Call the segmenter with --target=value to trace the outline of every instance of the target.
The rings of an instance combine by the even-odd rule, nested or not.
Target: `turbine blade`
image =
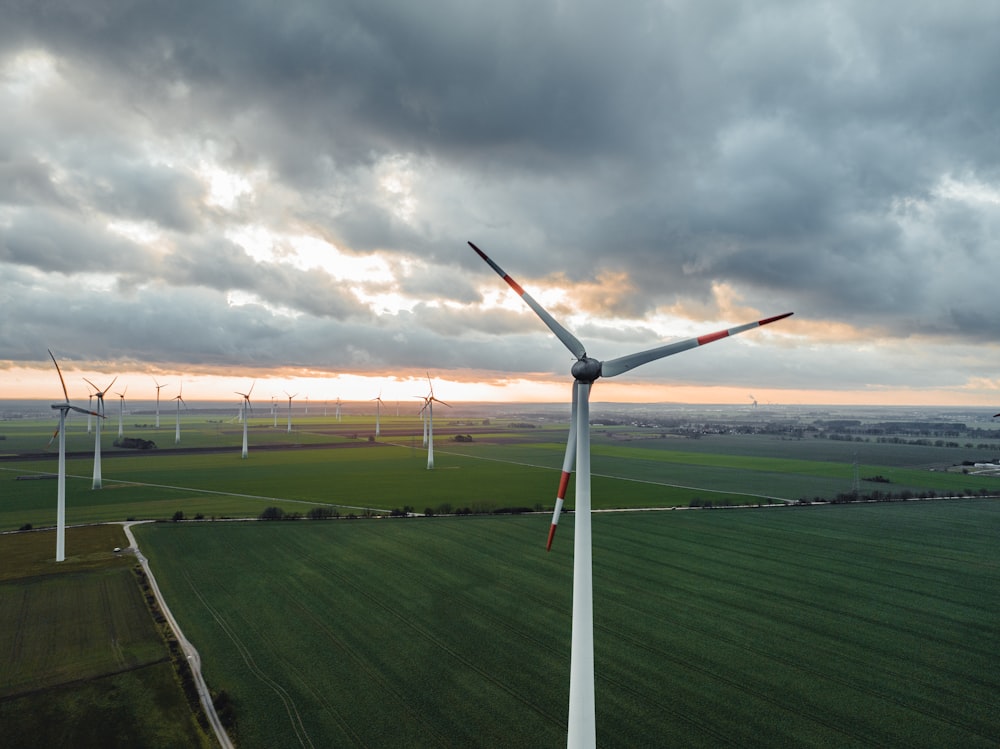
[[[55,440],[59,433],[59,427],[57,427],[52,436],[48,442],[46,446],[47,447],[51,446],[52,442]]]
[[[110,389],[116,381],[117,380],[117,376],[115,376],[110,384],[106,387],[104,392],[106,392],[110,390]]]
[[[577,388],[574,382],[573,388],[570,429],[568,435],[566,452],[564,458],[556,500],[546,546],[546,551],[550,551],[563,506],[566,492],[575,463],[576,447],[576,425],[578,402]]]
[[[61,370],[51,350],[47,349],[57,370],[58,375],[60,379],[66,402],[69,401],[68,397],[68,393],[63,376],[62,375]]]
[[[100,389],[90,381],[86,378],[83,378],[85,382],[89,385],[94,389],[95,393],[100,393]]]
[[[105,418],[102,414],[82,408],[74,406],[69,406],[70,409],[79,413],[95,416],[101,418]]]
[[[518,294],[576,358],[580,359],[586,356],[586,350],[582,343],[571,333],[558,322],[515,281],[491,259],[473,243],[469,241],[468,243],[476,253],[500,275],[507,284]]]
[[[612,377],[628,371],[643,364],[697,347],[787,318],[794,313],[790,312],[701,336],[680,341],[659,347],[610,360],[602,363],[601,373],[602,377]]]

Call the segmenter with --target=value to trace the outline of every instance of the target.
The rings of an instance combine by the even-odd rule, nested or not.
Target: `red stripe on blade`
[[[557,525],[553,524],[550,528],[546,548],[547,551],[549,551],[551,547],[556,530]]]
[[[699,345],[704,345],[729,336],[729,330],[723,330],[717,332],[698,337],[697,340]]]
[[[505,274],[503,277],[506,282],[517,292],[519,296],[524,296],[524,291],[517,282],[513,280],[510,276]]]
[[[762,320],[759,323],[759,325],[765,325],[789,317],[795,313],[789,312]]]
[[[564,499],[568,485],[570,477],[570,472],[563,471],[561,475],[559,486],[557,493],[557,499]]]

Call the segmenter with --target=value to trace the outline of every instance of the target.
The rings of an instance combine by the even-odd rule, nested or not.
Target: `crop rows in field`
[[[675,745],[694,746],[991,746],[1000,728],[991,700],[1000,688],[1000,635],[997,631],[1000,507],[986,500],[770,510],[595,514],[595,623],[599,744],[603,746]],[[564,740],[569,654],[572,518],[565,518],[552,554],[542,551],[546,520],[528,517],[142,527],[139,537],[183,626],[202,653],[208,682],[235,695],[244,746],[288,745],[306,735],[313,745],[560,745]]]

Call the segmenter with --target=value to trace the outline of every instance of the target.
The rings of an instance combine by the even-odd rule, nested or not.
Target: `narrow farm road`
[[[141,552],[131,529],[132,525],[154,521],[127,521],[122,524],[130,545],[143,568],[161,611],[171,627],[190,666],[201,703],[220,745],[225,749],[235,749],[214,707],[209,689],[201,673],[200,656],[192,644],[187,640],[162,595],[146,558]]]

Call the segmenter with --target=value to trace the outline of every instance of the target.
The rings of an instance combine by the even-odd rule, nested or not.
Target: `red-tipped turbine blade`
[[[58,375],[60,379],[64,393],[65,399],[68,403],[68,393],[63,376],[62,375],[61,370],[54,356],[51,351],[47,349],[54,364],[57,370]]]
[[[586,350],[581,342],[558,322],[515,281],[489,257],[474,244],[470,240],[468,243],[476,253],[500,275],[503,279],[528,305],[578,360],[586,356]]]
[[[602,363],[601,373],[602,377],[612,377],[630,370],[643,364],[697,347],[787,318],[794,313],[789,312],[732,328],[684,340],[648,350],[610,360]]]
[[[576,454],[576,425],[578,401],[577,389],[574,384],[572,402],[570,427],[557,496],[546,546],[546,551],[550,550],[564,503],[565,496],[574,467]]]
[[[59,433],[59,428],[57,427],[47,444],[47,447],[51,446],[52,442],[55,440]]]

